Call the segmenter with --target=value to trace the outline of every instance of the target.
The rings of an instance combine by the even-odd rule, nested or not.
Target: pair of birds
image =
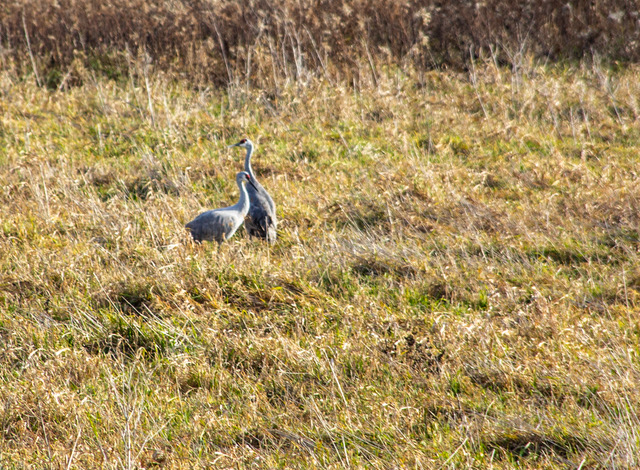
[[[275,205],[274,201],[265,189],[257,180],[251,166],[251,159],[254,148],[253,142],[246,138],[229,147],[241,147],[247,150],[244,164],[245,170],[236,174],[236,182],[240,190],[240,200],[234,205],[229,207],[211,210],[202,213],[185,225],[195,241],[215,241],[220,244],[231,238],[244,221],[248,235],[264,239],[271,243],[275,243],[277,223]]]

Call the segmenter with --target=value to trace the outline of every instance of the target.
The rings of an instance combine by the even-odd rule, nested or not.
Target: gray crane
[[[250,202],[247,190],[247,182],[252,188],[256,188],[249,173],[243,171],[236,174],[236,181],[240,191],[240,200],[234,205],[229,207],[210,210],[202,213],[185,225],[196,242],[216,240],[220,245],[223,241],[230,239],[242,224],[249,210]]]
[[[245,171],[251,176],[254,186],[247,188],[250,200],[249,214],[245,221],[245,227],[249,235],[264,239],[271,244],[275,243],[277,235],[276,232],[277,226],[276,209],[274,201],[266,190],[257,180],[251,166],[251,159],[254,148],[254,145],[251,140],[245,138],[230,147],[241,147],[247,149],[245,160]]]

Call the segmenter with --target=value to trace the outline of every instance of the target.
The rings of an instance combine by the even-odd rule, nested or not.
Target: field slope
[[[156,71],[111,80],[88,71],[83,85],[59,92],[6,73],[0,75],[0,468],[429,468],[629,468],[640,466],[640,371],[639,366],[640,248],[640,89],[637,66],[612,70],[599,65],[551,66],[525,61],[512,69],[479,62],[466,75],[436,70],[422,75],[378,67],[375,78],[347,86],[311,78],[266,93],[247,86],[218,90],[199,88]],[[224,247],[190,244],[182,225],[202,210],[232,204],[238,197],[233,175],[242,168],[242,152],[224,147],[244,137],[258,143],[253,167],[278,204],[279,240],[273,248],[247,237],[243,229]]]

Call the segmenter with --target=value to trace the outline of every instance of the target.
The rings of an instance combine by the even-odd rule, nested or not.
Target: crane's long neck
[[[243,218],[247,214],[249,210],[250,204],[249,196],[246,187],[246,182],[243,181],[238,183],[240,191],[240,199],[236,205],[238,209],[243,216]]]
[[[255,176],[251,166],[251,159],[253,151],[253,145],[251,145],[247,148],[247,152],[245,158],[245,164],[244,164],[246,173],[249,173],[250,177],[255,180]]]

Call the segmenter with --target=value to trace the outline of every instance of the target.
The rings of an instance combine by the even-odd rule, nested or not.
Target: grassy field
[[[379,67],[353,87],[316,78],[283,84],[269,93],[240,85],[226,90],[201,89],[153,70],[114,81],[88,72],[83,86],[53,92],[4,72],[0,79],[0,469],[265,468],[632,468],[640,465],[640,255],[640,87],[637,66],[613,70],[597,64],[544,65],[524,60],[509,69],[477,62],[468,74],[439,71],[418,74]],[[243,152],[225,147],[244,136],[258,144],[253,167],[278,204],[279,240],[273,248],[246,237],[243,229],[218,252],[216,246],[190,243],[182,225],[202,210],[235,203],[238,194],[233,175],[242,168]]]

